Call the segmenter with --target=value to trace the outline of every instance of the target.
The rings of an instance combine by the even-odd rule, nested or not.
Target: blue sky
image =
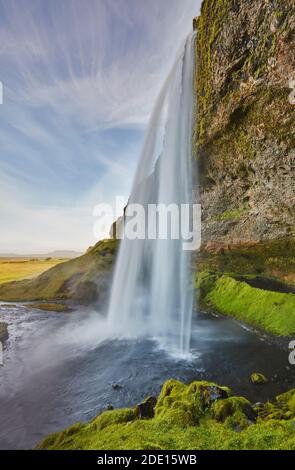
[[[0,79],[4,88],[4,101],[0,108],[0,252],[34,253],[60,249],[84,250],[96,241],[93,234],[93,207],[100,202],[113,202],[116,195],[128,196],[151,109],[182,41],[191,29],[192,20],[198,13],[200,0],[0,0]]]

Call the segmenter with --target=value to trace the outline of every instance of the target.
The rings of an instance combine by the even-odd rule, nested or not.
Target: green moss
[[[291,414],[289,420],[272,420],[259,418],[255,425],[255,414],[249,402],[244,397],[226,397],[230,390],[209,382],[194,382],[189,385],[185,385],[175,380],[170,380],[164,384],[157,403],[157,411],[155,417],[147,420],[137,420],[133,409],[127,410],[117,410],[105,412],[88,424],[77,424],[60,433],[49,436],[36,448],[41,449],[98,449],[102,450],[119,449],[185,449],[189,450],[210,449],[295,449],[295,431]]]
[[[256,93],[239,103],[233,110],[229,118],[223,120],[223,128],[216,132],[212,138],[207,139],[202,150],[202,154],[210,155],[212,159],[216,157],[216,167],[220,166],[222,162],[227,165],[229,171],[245,180],[250,176],[248,167],[245,162],[254,160],[257,154],[261,152],[263,144],[265,145],[265,141],[276,143],[276,145],[284,144],[287,148],[293,148],[295,145],[295,137],[291,129],[293,129],[295,124],[295,109],[288,101],[288,96],[291,92],[287,87],[281,88],[277,86],[260,86]],[[259,129],[262,133],[262,140],[256,137]]]
[[[71,311],[69,307],[67,305],[60,303],[31,303],[23,305],[26,307],[36,309],[48,311],[59,312],[67,312]]]
[[[196,51],[197,58],[196,85],[196,95],[198,106],[198,117],[195,142],[201,142],[206,132],[206,116],[213,104],[211,77],[213,72],[212,51],[213,46],[221,30],[224,18],[225,18],[230,6],[230,0],[207,0],[202,3],[201,14],[198,20],[198,27]]]
[[[263,374],[255,372],[256,373],[252,373],[250,379],[253,384],[263,384],[268,383],[268,380]]]
[[[277,402],[284,405],[285,404],[288,408],[288,410],[295,414],[295,389],[294,389],[280,395],[276,397]]]
[[[292,398],[289,400],[288,405],[289,408],[292,413],[295,413],[295,394],[293,394]]]
[[[293,420],[295,416],[294,397],[295,399],[295,391],[294,389],[287,392],[277,396],[275,402],[269,402],[269,401],[264,404],[259,404],[254,407],[258,415],[259,420],[263,421],[280,420],[284,420],[286,421]]]
[[[92,421],[89,425],[92,428],[96,430],[101,430],[107,427],[112,425],[131,422],[135,417],[135,409],[121,409],[119,410],[113,410],[104,412]]]
[[[257,126],[261,123],[272,129],[274,139],[277,134],[284,135],[287,142],[294,139],[293,128],[288,121],[294,121],[294,108],[287,102],[288,88],[283,86],[268,87],[268,75],[271,71],[270,58],[278,59],[279,46],[283,42],[291,48],[287,34],[290,29],[290,19],[293,13],[289,1],[277,10],[262,9],[260,14],[256,13],[249,18],[245,15],[236,44],[230,41],[230,35],[235,33],[229,24],[236,19],[239,23],[241,13],[233,2],[225,0],[203,0],[201,15],[195,23],[197,27],[195,87],[196,91],[196,123],[193,137],[195,154],[202,160],[205,156],[210,159],[212,152],[212,146],[219,158],[236,162],[237,150],[246,158],[253,159],[257,152]],[[256,113],[256,126],[250,127],[244,118],[236,121],[239,110],[246,106],[260,107],[260,114]],[[275,103],[268,102],[269,91],[276,95]],[[274,33],[269,29],[275,16],[277,29]],[[219,70],[224,71],[219,77]],[[283,118],[279,117],[283,111]]]
[[[231,316],[249,324],[261,328],[270,333],[281,336],[288,336],[295,333],[295,295],[269,291],[264,290],[251,287],[247,283],[239,281],[228,276],[222,275],[216,278],[216,274],[210,283],[208,275],[203,275],[204,283],[202,283],[202,278],[197,282],[197,286],[201,287],[202,293],[202,301],[208,306],[226,315]]]

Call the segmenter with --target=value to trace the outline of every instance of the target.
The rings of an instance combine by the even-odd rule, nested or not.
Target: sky
[[[199,14],[200,0],[0,0],[0,80],[3,85],[3,102],[0,107],[0,253],[43,253],[58,249],[84,250],[95,243],[100,236],[92,231],[96,221],[93,210],[98,203],[114,203],[116,196],[128,197],[151,111],[162,85],[172,66],[176,54],[182,42],[192,28],[192,19]]]

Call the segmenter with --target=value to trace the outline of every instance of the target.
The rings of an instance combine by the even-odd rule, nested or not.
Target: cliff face
[[[230,244],[256,242],[283,241],[285,248],[294,247],[295,217],[295,102],[289,81],[295,80],[295,0],[204,0],[200,17],[194,20],[194,26],[198,29],[196,47],[196,76],[197,122],[194,132],[194,150],[200,169],[199,187],[203,213],[202,236],[204,245],[210,241]]]
[[[44,300],[73,301],[79,304],[99,303],[102,307],[107,302],[109,288],[111,283],[112,273],[113,266],[118,244],[116,240],[105,240],[97,243],[94,247],[90,247],[84,255],[66,262],[57,265],[35,278],[5,283],[0,285],[0,300],[9,301],[35,301]],[[0,325],[0,340],[1,338],[1,323]]]

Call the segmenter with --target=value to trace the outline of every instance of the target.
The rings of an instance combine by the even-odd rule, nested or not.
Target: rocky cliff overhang
[[[195,86],[197,103],[196,124],[194,131],[194,152],[199,168],[199,191],[203,213],[202,239],[205,244],[211,240],[223,243],[242,243],[289,238],[294,239],[295,225],[295,116],[294,93],[290,87],[294,85],[295,73],[295,5],[293,0],[204,0],[200,17],[194,20],[194,28],[197,29]]]

